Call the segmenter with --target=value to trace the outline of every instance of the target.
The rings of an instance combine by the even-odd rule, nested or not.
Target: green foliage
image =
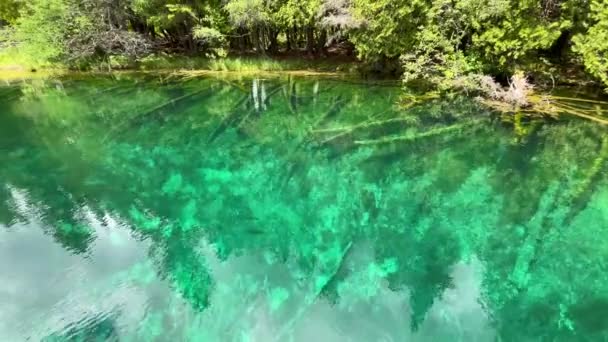
[[[254,27],[266,24],[270,18],[266,4],[269,2],[262,0],[231,0],[226,3],[225,8],[229,15],[230,20],[237,26],[250,27]]]
[[[447,1],[435,0],[425,11],[426,19],[416,34],[413,48],[403,54],[402,59],[405,71],[405,81],[421,80],[435,84],[440,88],[461,87],[469,75],[480,73],[508,75],[520,70],[531,71],[529,65],[540,58],[543,51],[547,51],[555,44],[565,31],[573,28],[571,16],[558,13],[566,4],[540,4],[534,1],[493,1],[487,4],[474,0]]]
[[[19,44],[19,48],[34,61],[39,63],[59,61],[75,65],[96,58],[106,59],[110,56],[120,54],[132,58],[142,55],[148,47],[148,43],[137,34],[126,29],[127,19],[124,10],[120,10],[122,1],[108,2],[65,0],[34,0],[28,2],[23,11],[23,15],[18,19],[15,34],[15,38]]]
[[[412,48],[401,56],[404,72],[404,82],[419,80],[438,86],[440,89],[452,87],[457,82],[461,82],[465,75],[479,71],[480,63],[476,63],[474,54],[465,54],[459,47],[463,39],[467,35],[471,13],[460,3],[455,4],[451,1],[436,0],[425,14],[425,23],[415,35],[415,42]]]
[[[195,26],[193,29],[193,37],[202,44],[204,45],[204,51],[207,51],[211,53],[208,57],[226,57],[226,50],[224,49],[226,42],[224,35],[216,29],[208,27],[200,26]]]
[[[193,34],[195,38],[204,40],[210,44],[218,44],[224,41],[223,35],[217,30],[212,28],[199,26],[195,28]]]
[[[360,22],[349,30],[349,36],[363,60],[382,61],[401,56],[405,81],[419,80],[444,87],[450,87],[464,76],[474,73],[509,74],[519,69],[525,69],[530,62],[538,59],[543,52],[552,48],[565,31],[580,28],[572,23],[577,18],[580,22],[581,15],[568,10],[568,6],[573,7],[573,1],[541,4],[535,1],[492,1],[488,3],[475,0],[436,0],[429,2],[408,1],[404,2],[386,1],[374,2],[354,0],[352,6],[352,13]]]
[[[406,0],[382,0],[378,1],[354,0],[353,5],[354,17],[361,22],[360,27],[354,29],[350,36],[361,58],[373,60],[384,58],[395,58],[411,49],[415,43],[414,37],[420,26],[424,24],[426,1],[416,0],[412,1]]]
[[[291,0],[285,1],[276,1],[274,7],[278,9],[274,15],[278,24],[284,27],[305,26],[313,26],[318,25],[317,20],[320,16],[319,11],[323,1],[317,0],[305,0],[303,1]]]
[[[180,25],[184,24],[188,27],[192,27],[199,19],[199,15],[203,8],[202,1],[159,0],[158,0],[133,0],[133,11],[137,14],[145,18],[148,23],[152,25],[159,31],[177,29]]]
[[[25,1],[21,0],[4,0],[0,2],[0,28],[3,21],[10,24],[14,24],[19,16],[19,12],[23,5]]]
[[[292,50],[312,56],[325,56],[328,52],[357,55],[364,65],[361,70],[403,74],[404,81],[421,81],[442,90],[470,82],[469,76],[479,74],[496,76],[503,80],[517,72],[547,75],[558,72],[569,72],[573,63],[583,64],[590,76],[608,85],[605,35],[608,31],[607,0],[557,0],[553,1],[513,0],[412,0],[304,0],[117,0],[107,1],[85,0],[34,0],[30,1],[6,0],[0,4],[0,21],[9,27],[1,44],[13,47],[18,46],[21,54],[38,63],[59,62],[74,66],[102,65],[109,68],[136,65],[135,60],[150,54],[178,54],[211,58],[228,56],[229,52],[271,54]]]
[[[65,53],[65,40],[71,30],[77,31],[86,28],[91,23],[85,18],[81,17],[77,17],[70,11],[70,7],[66,0],[34,0],[28,2],[23,11],[23,15],[19,18],[16,35],[16,39],[22,43],[22,48],[35,62],[42,62],[55,60]]]
[[[574,51],[578,53],[581,57],[586,70],[594,77],[600,80],[606,86],[608,86],[608,40],[605,38],[608,37],[608,1],[604,0],[595,0],[591,2],[591,23],[589,28],[586,33],[581,33],[574,38]]]
[[[499,68],[505,68],[512,71],[514,66],[525,62],[527,58],[538,58],[537,53],[541,50],[549,49],[556,41],[564,31],[571,28],[572,22],[566,18],[548,13],[549,9],[542,6],[557,6],[553,4],[545,4],[535,1],[519,1],[512,3],[503,2],[489,13],[484,13],[479,16],[487,20],[479,20],[476,16],[472,16],[471,26],[475,28],[472,45],[488,63],[497,63]],[[476,7],[480,4],[472,4]]]
[[[206,51],[210,49],[221,48],[224,43],[221,31],[225,32],[227,28],[225,16],[218,1],[184,0],[133,0],[132,9],[138,20],[144,21],[147,25],[146,30],[154,36],[161,36],[174,43],[183,44],[189,44],[196,49],[198,45],[192,45],[191,39],[200,39],[203,45],[202,49]]]

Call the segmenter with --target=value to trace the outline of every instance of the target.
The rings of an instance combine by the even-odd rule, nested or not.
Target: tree
[[[17,24],[16,39],[21,42],[21,47],[25,53],[35,61],[39,62],[53,60],[57,59],[65,53],[67,37],[71,31],[77,31],[84,28],[89,25],[89,21],[82,17],[77,17],[71,10],[66,0],[32,0],[26,4],[23,10],[24,14],[18,19]]]
[[[421,0],[396,0],[381,0],[377,1],[353,0],[353,17],[361,23],[349,35],[356,48],[360,58],[372,61],[386,59],[395,59],[405,52],[411,49],[414,44],[414,37],[423,21],[426,6],[426,2]]]
[[[248,30],[253,47],[257,53],[265,53],[266,48],[265,33],[270,23],[270,15],[267,1],[263,0],[229,0],[224,7],[228,14],[231,23],[237,28]]]
[[[471,26],[473,30],[471,47],[483,58],[488,66],[496,66],[500,69],[506,69],[511,71],[519,64],[524,63],[529,59],[536,58],[539,51],[548,49],[554,44],[564,31],[571,27],[572,22],[561,16],[559,11],[561,7],[559,1],[540,2],[536,1],[519,1],[514,3],[503,1],[494,1],[495,5],[485,8],[477,0],[465,1],[466,5],[471,13]]]
[[[574,51],[580,55],[587,71],[594,77],[600,80],[606,86],[608,86],[608,42],[605,37],[608,37],[608,0],[593,0],[591,3],[591,14],[590,18],[592,23],[587,32],[581,33],[574,37]]]
[[[165,46],[182,51],[193,52],[222,46],[224,41],[221,32],[226,30],[226,20],[219,1],[183,0],[133,0],[132,9],[139,19],[142,29],[153,38],[160,35],[164,40]]]
[[[14,24],[19,16],[19,12],[22,7],[24,3],[22,0],[2,0],[0,3],[0,28],[3,23]]]

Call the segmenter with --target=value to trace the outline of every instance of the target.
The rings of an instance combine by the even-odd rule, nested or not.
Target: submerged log
[[[556,105],[556,108],[561,112],[565,114],[569,114],[572,115],[599,123],[603,125],[608,125],[608,120],[606,119],[599,118],[599,117],[584,113],[580,110],[563,104],[559,105]]]
[[[356,130],[386,125],[387,124],[399,122],[408,122],[411,120],[408,118],[398,117],[385,120],[371,121],[372,122],[367,121],[360,124],[357,124],[352,126],[342,127],[331,129],[323,129],[313,131],[316,133],[327,133],[336,132],[338,133],[327,138],[320,142],[323,145],[352,133],[356,131]],[[385,113],[386,111],[378,114],[379,115]]]
[[[245,94],[237,103],[233,108],[233,110],[227,115],[223,119],[218,126],[212,133],[207,141],[208,143],[212,143],[218,137],[228,128],[233,121],[235,116],[239,109],[249,98],[249,94]]]
[[[140,121],[151,115],[156,113],[169,106],[174,105],[182,101],[190,98],[200,94],[206,92],[210,91],[210,87],[208,87],[203,89],[192,92],[175,98],[173,98],[168,101],[148,110],[140,115],[136,117],[137,121]]]
[[[544,96],[529,96],[529,106],[523,109],[515,107],[510,104],[492,100],[482,99],[479,102],[492,109],[504,113],[514,113],[519,112],[524,113],[530,116],[547,116],[556,118],[561,114],[573,115],[581,118],[599,123],[603,125],[608,125],[608,119],[603,118],[591,113],[600,114],[604,112],[608,112],[608,109],[595,108],[591,109],[585,109],[576,107],[566,102],[574,99],[572,98],[558,97],[548,95]],[[588,103],[603,104],[608,105],[608,102],[599,101],[584,99],[575,99],[579,102]]]
[[[550,96],[551,99],[558,100],[562,100],[579,102],[583,102],[599,104],[606,105],[608,106],[608,101],[593,100],[589,99],[575,98],[571,97],[555,96]]]
[[[446,127],[442,127],[425,132],[417,134],[408,134],[397,136],[391,136],[378,139],[362,140],[358,140],[354,141],[354,145],[371,145],[384,144],[396,142],[404,142],[415,141],[419,139],[436,136],[442,135],[446,133],[458,131],[476,125],[483,120],[475,120],[470,122]]]

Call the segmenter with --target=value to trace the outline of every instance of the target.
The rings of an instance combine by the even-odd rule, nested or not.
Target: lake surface
[[[322,78],[178,78],[121,74],[111,77],[70,77],[14,83],[0,87],[0,335],[4,341],[535,341],[607,340],[608,336],[608,129],[595,123],[565,117],[554,122],[506,122],[463,97],[406,106],[398,85]]]

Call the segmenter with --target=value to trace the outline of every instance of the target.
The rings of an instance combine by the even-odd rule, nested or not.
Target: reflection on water
[[[283,340],[287,333],[297,340],[342,340],[346,338],[357,340],[424,340],[442,338],[448,339],[456,334],[466,339],[493,339],[494,333],[483,305],[480,291],[482,272],[481,262],[474,258],[468,262],[459,262],[450,268],[451,287],[443,290],[429,309],[424,320],[416,330],[412,330],[411,291],[406,287],[391,290],[380,269],[374,269],[374,252],[369,244],[357,244],[342,262],[352,271],[341,282],[340,296],[336,302],[320,296],[312,301],[308,290],[313,284],[288,292],[292,278],[289,265],[268,265],[263,255],[232,256],[222,262],[212,246],[205,240],[200,241],[199,250],[214,282],[219,285],[211,295],[206,308],[200,312],[172,293],[170,288],[157,278],[153,264],[146,260],[147,245],[132,236],[129,227],[106,215],[101,222],[84,208],[83,218],[95,231],[95,240],[86,256],[75,255],[54,242],[40,231],[41,222],[33,215],[38,209],[29,205],[20,191],[12,189],[17,209],[31,221],[27,223],[17,223],[2,230],[0,258],[15,261],[2,264],[3,294],[2,330],[10,340],[19,340],[26,336],[33,340],[93,339],[120,340],[126,336],[142,339],[161,336],[168,317],[153,311],[177,311],[177,315],[169,318],[172,326],[186,324],[196,335],[184,335],[195,340],[201,335],[210,339],[234,338],[236,333],[246,335],[254,341]],[[242,289],[249,277],[265,279],[271,277],[278,287],[267,292],[256,289]],[[361,289],[361,285],[372,281],[375,285]],[[137,328],[143,321],[147,332]],[[172,334],[182,334],[178,326]],[[259,280],[249,279],[251,285]]]
[[[604,227],[608,227],[608,196],[605,161],[608,151],[604,128],[578,120],[547,124],[533,122],[514,130],[467,99],[448,99],[406,108],[397,105],[400,89],[387,84],[311,78],[166,80],[159,76],[122,76],[115,78],[41,80],[0,88],[0,181],[0,335],[10,340],[122,340],[385,341],[605,339],[608,326],[599,316],[608,310]]]
[[[86,208],[79,209],[83,218],[95,232],[96,239],[85,255],[77,255],[55,243],[44,231],[53,229],[40,220],[41,209],[29,201],[26,192],[9,186],[15,211],[26,220],[6,226],[0,232],[0,256],[4,262],[0,263],[2,282],[1,300],[3,305],[0,329],[7,340],[17,341],[28,335],[34,340],[38,340],[57,329],[69,329],[75,326],[83,326],[89,329],[99,322],[112,325],[112,316],[114,311],[127,309],[131,315],[141,318],[145,312],[147,297],[125,283],[113,284],[112,274],[128,268],[145,258],[144,244],[134,239],[126,227],[107,217],[104,224],[94,218]]]

